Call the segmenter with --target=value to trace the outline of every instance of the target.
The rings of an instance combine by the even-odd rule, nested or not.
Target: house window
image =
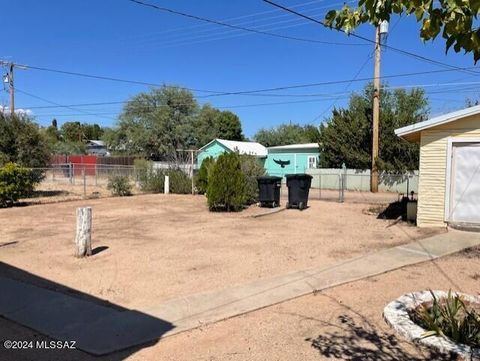
[[[315,156],[308,156],[308,169],[317,168],[317,157]]]

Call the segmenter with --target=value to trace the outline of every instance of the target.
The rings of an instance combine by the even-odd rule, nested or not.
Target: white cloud
[[[19,108],[14,110],[16,114],[32,115],[33,115],[33,112],[29,109],[25,109]],[[5,113],[10,113],[10,108],[7,106],[0,106],[0,112]]]

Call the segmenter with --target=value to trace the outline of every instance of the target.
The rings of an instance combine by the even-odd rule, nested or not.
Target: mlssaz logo
[[[285,168],[285,166],[290,164],[290,160],[288,160],[286,161],[273,159],[273,161],[277,164],[281,166],[281,168]]]

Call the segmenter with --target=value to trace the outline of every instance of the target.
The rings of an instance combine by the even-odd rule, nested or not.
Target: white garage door
[[[450,221],[455,222],[476,223],[480,223],[480,143],[454,143],[452,150],[452,171],[450,201]]]

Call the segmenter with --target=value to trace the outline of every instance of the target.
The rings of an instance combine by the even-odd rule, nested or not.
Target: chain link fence
[[[330,170],[316,169],[307,171],[313,177],[312,180],[310,198],[316,199],[344,202],[390,203],[398,200],[404,196],[408,196],[412,191],[417,194],[418,188],[418,172],[413,172],[402,174],[380,173],[379,178],[379,189],[378,193],[370,193],[370,186],[371,179],[369,171],[364,171],[341,169],[334,172]]]
[[[385,173],[380,173],[379,178],[379,193],[370,193],[370,172],[366,170],[342,169],[309,169],[306,173],[312,175],[311,190],[310,188],[309,199],[314,199],[338,202],[379,203],[389,203],[397,201],[413,192],[417,194],[418,188],[418,172],[411,172],[403,174]],[[286,185],[286,177],[282,174],[269,174],[269,175],[282,177],[282,186],[281,193],[283,198],[288,197],[288,189]]]
[[[114,176],[128,176],[134,194],[145,193],[140,187],[140,179],[142,170],[131,165],[101,164],[80,164],[68,163],[66,164],[56,164],[46,168],[39,168],[33,169],[35,179],[41,179],[35,191],[34,198],[49,198],[44,201],[54,201],[58,198],[61,200],[106,197],[112,195],[107,187],[110,178]],[[379,177],[379,193],[370,193],[370,176],[369,171],[345,169],[311,169],[306,172],[312,176],[312,180],[309,198],[328,201],[343,202],[374,203],[389,203],[394,202],[418,190],[418,172],[398,174],[381,173]],[[190,163],[153,162],[152,168],[159,171],[169,169],[182,170],[192,181],[192,190],[194,186],[192,178],[196,167]],[[281,197],[285,200],[288,196],[285,176],[281,174],[270,174],[282,177]]]
[[[146,170],[133,166],[106,164],[87,164],[70,163],[66,164],[56,164],[46,168],[35,168],[31,169],[34,179],[40,180],[31,199],[27,201],[39,203],[73,199],[97,198],[111,196],[111,192],[108,188],[109,180],[117,176],[122,176],[127,177],[132,189],[132,194],[146,193],[141,188],[141,174]],[[161,172],[166,170],[173,169],[183,171],[190,180],[193,173],[192,165],[186,165],[180,166],[176,164],[164,162],[156,164],[153,161],[151,165],[153,172]]]

